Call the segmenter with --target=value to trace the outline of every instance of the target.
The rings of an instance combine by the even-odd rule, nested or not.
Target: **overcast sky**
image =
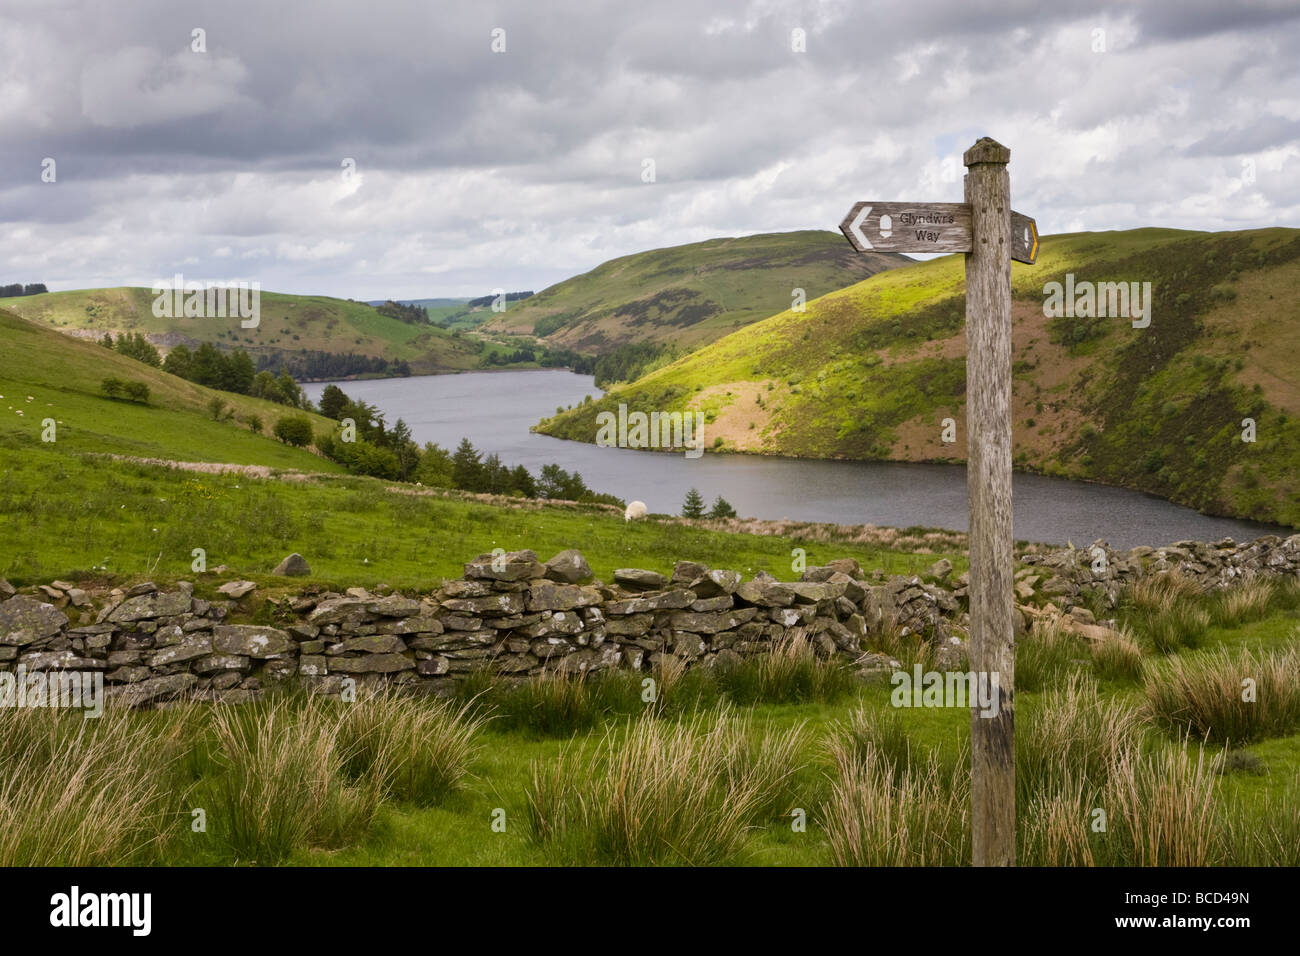
[[[618,255],[715,237],[810,228],[833,229],[858,199],[961,200],[961,152],[983,134],[1010,146],[1013,204],[1048,233],[1157,225],[1201,229],[1300,226],[1300,2],[1293,0],[1172,0],[1142,3],[1002,0],[863,2],[656,0],[652,2],[343,0],[0,0],[0,283],[44,281],[54,290],[151,282],[180,272],[191,280],[256,279],[263,289],[358,298],[481,295],[496,287],[537,290]],[[41,181],[46,158],[54,159],[55,182]],[[655,183],[642,182],[645,159],[654,160]],[[792,50],[795,29],[806,35],[806,52]],[[505,52],[491,49],[497,28],[504,30]],[[206,52],[195,52],[194,29],[203,29]]]

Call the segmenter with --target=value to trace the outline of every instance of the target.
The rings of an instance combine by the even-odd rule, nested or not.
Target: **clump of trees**
[[[162,367],[163,363],[157,348],[145,338],[143,334],[137,332],[121,334],[115,341],[110,333],[106,333],[100,344],[125,356],[156,368]]]
[[[710,509],[706,510],[704,499],[698,489],[692,487],[687,493],[684,500],[682,512],[683,517],[695,519],[707,517],[712,518],[730,518],[738,516],[734,507],[722,497],[718,496]]]
[[[677,357],[676,349],[667,345],[646,342],[624,344],[605,354],[594,359],[591,373],[595,375],[595,386],[603,388],[615,382],[630,382],[655,369],[670,362]]]
[[[337,379],[355,375],[380,375],[409,376],[411,372],[409,362],[405,359],[390,361],[383,357],[357,354],[352,352],[340,353],[301,349],[295,353],[275,352],[258,356],[257,371],[267,370],[275,374],[286,372],[297,380],[320,380]]]
[[[49,291],[47,287],[44,283],[30,283],[25,285],[21,283],[14,283],[0,286],[0,298],[7,297],[15,297],[47,293]]]
[[[496,301],[498,297],[495,295],[488,295],[471,299],[466,304],[471,308],[487,307],[493,305]],[[522,291],[505,293],[503,302],[508,303],[525,299],[534,295],[534,291]]]
[[[409,324],[418,325],[428,324],[428,313],[425,308],[413,304],[409,305],[400,303],[393,300],[388,300],[382,305],[375,307],[376,311],[384,315]]]
[[[265,399],[295,408],[310,409],[310,404],[303,390],[287,372],[282,372],[277,376],[268,371],[257,371],[249,355],[240,348],[226,354],[211,343],[205,342],[193,350],[182,344],[171,349],[162,365],[163,370],[204,386]]]
[[[148,404],[150,391],[146,383],[138,381],[119,379],[115,377],[107,377],[101,383],[101,390],[110,398],[124,398],[128,400]]]
[[[313,432],[310,420],[305,416],[290,416],[279,419],[273,427],[273,434],[281,441],[287,444],[299,447],[303,447],[312,443],[313,437]]]
[[[479,368],[500,367],[535,362],[543,368],[568,368],[578,374],[592,374],[596,359],[591,356],[586,356],[569,349],[544,346],[524,345],[510,352],[502,351],[489,352],[480,359],[478,364]]]

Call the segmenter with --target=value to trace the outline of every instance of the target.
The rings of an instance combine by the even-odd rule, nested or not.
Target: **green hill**
[[[164,350],[181,343],[191,346],[207,341],[228,348],[242,348],[256,360],[264,356],[289,362],[297,377],[323,377],[302,375],[300,365],[310,353],[347,354],[394,363],[406,362],[414,375],[476,367],[483,352],[482,344],[433,326],[410,324],[384,314],[365,303],[322,296],[290,295],[261,291],[259,326],[245,330],[235,318],[159,318],[153,314],[154,293],[148,288],[125,287],[58,292],[4,299],[4,307],[21,316],[77,337],[100,339],[106,333],[139,332]]]
[[[648,251],[611,260],[584,274],[561,282],[509,308],[483,325],[486,334],[535,334],[550,343],[586,354],[603,354],[630,343],[668,343],[680,349],[692,349],[791,306],[794,288],[802,288],[808,300],[912,260],[896,254],[861,255],[854,252],[837,232],[799,231],[714,240]]]
[[[0,444],[11,449],[51,449],[63,452],[90,452],[187,461],[266,465],[275,468],[341,473],[343,467],[303,449],[293,448],[267,436],[280,417],[307,414],[266,400],[205,388],[126,357],[93,342],[74,340],[0,309]],[[108,398],[101,389],[101,381],[110,377],[147,384],[150,393],[148,404]],[[214,420],[208,403],[220,396],[233,415]],[[334,423],[316,415],[307,415],[317,432],[333,427]],[[55,421],[54,443],[42,441],[45,419]],[[252,415],[261,419],[265,434],[256,434],[248,424]]]
[[[1300,525],[1300,229],[1272,229],[1218,233],[1152,229],[1045,237],[1035,266],[1013,265],[1014,454],[1017,468],[1146,490],[1208,512]],[[597,401],[544,421],[538,431],[577,440],[594,441],[596,413],[623,403],[647,411],[700,410],[707,412],[706,443],[719,449],[802,457],[952,461],[964,459],[965,330],[962,256],[950,256],[889,271],[811,302],[803,314],[786,311],[678,360]],[[1079,282],[1152,282],[1152,320],[1141,330],[1124,318],[1046,318],[1044,285],[1069,273]],[[957,422],[955,445],[941,441],[941,421],[949,416]],[[1256,422],[1256,442],[1242,442],[1243,419]]]

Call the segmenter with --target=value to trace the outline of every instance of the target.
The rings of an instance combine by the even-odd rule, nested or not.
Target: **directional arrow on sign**
[[[938,253],[969,252],[972,247],[971,210],[966,203],[918,203],[869,201],[856,203],[840,226],[842,232],[859,252],[934,252]]]
[[[1039,239],[1035,220],[1013,210],[1011,214],[1011,258],[1015,261],[1032,264],[1036,261]]]

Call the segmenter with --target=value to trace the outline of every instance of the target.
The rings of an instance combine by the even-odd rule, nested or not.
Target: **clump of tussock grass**
[[[817,701],[832,701],[849,693],[856,683],[850,670],[838,661],[820,659],[810,641],[801,636],[794,636],[775,644],[769,653],[749,658],[733,666],[717,670],[717,678],[720,688],[732,702],[741,705],[764,703],[784,704]]]
[[[174,813],[174,795],[181,782],[176,771],[178,757],[188,745],[194,728],[189,721],[152,714],[153,721],[125,710],[108,709],[98,719],[85,719],[80,712],[0,708],[0,827],[0,866],[99,866],[137,864],[156,858],[163,848]]]
[[[633,680],[618,671],[591,676],[584,674],[572,676],[546,670],[541,675],[510,686],[499,685],[487,697],[493,709],[493,719],[501,727],[543,737],[570,736],[599,726],[612,717],[630,715],[642,709],[637,688]]]
[[[1255,653],[1249,650],[1232,651],[1221,649],[1185,658],[1170,658],[1166,667],[1148,674],[1143,687],[1145,715],[1154,722],[1216,742],[1238,744],[1263,737],[1288,735],[1300,725],[1300,648]]]
[[[1218,777],[1222,754],[1207,756],[1203,746],[1197,748],[1194,760],[1184,740],[1178,747],[1167,747],[1145,756],[1132,749],[1120,755],[1106,791],[1108,865],[1203,867],[1217,862],[1219,836],[1215,825],[1219,804]]]
[[[216,773],[210,784],[213,813],[208,814],[209,828],[240,861],[270,865],[284,862],[295,850],[310,845],[334,848],[358,841],[368,829],[383,797],[382,772],[363,779],[356,786],[348,783],[344,773],[345,756],[339,744],[339,716],[328,712],[328,702],[283,696],[264,703],[217,708],[211,721],[218,748],[215,755]]]
[[[1206,605],[1207,598],[1198,583],[1176,572],[1166,572],[1141,578],[1127,589],[1121,600],[1121,617],[1129,631],[1146,639],[1156,651],[1165,654],[1199,646],[1212,622],[1212,616]]]
[[[841,866],[889,866],[966,865],[970,864],[969,770],[960,764],[945,769],[936,753],[931,752],[925,761],[915,759],[908,748],[905,766],[898,755],[899,745],[894,741],[895,756],[888,756],[865,736],[861,734],[841,734],[830,741],[836,771],[829,796],[822,809],[833,864]]]
[[[1216,821],[1220,806],[1217,777],[1222,756],[1207,757],[1204,747],[1198,747],[1194,757],[1183,743],[1146,754],[1132,745],[1117,752],[1101,784],[1083,772],[1065,765],[1052,787],[1032,791],[1026,798],[1017,797],[1019,846],[1018,861],[1021,865],[1054,866],[1207,866],[1220,861],[1222,835]]]
[[[1093,643],[1090,648],[1094,674],[1099,679],[1120,682],[1131,682],[1140,680],[1144,673],[1145,667],[1142,652],[1137,642],[1125,631],[1121,631],[1118,637],[1113,637]]]
[[[1272,599],[1272,606],[1274,610],[1295,610],[1300,609],[1300,577],[1289,577],[1275,581]]]
[[[1135,610],[1150,612],[1167,612],[1179,604],[1198,600],[1204,596],[1203,588],[1193,579],[1175,571],[1142,576],[1129,587],[1121,598],[1121,603]]]
[[[726,702],[722,683],[732,668],[720,664],[713,667],[687,666],[686,661],[670,656],[660,657],[647,678],[655,683],[647,685],[645,676],[639,677],[638,690],[650,711],[662,717],[678,718],[700,711],[718,707]],[[741,662],[736,668],[750,668],[750,662]],[[645,700],[653,688],[653,700]]]
[[[895,780],[911,766],[913,746],[904,721],[896,710],[885,711],[883,716],[864,707],[860,707],[851,714],[847,723],[837,723],[832,726],[827,745],[829,755],[836,764],[851,762],[863,762],[874,756],[886,762],[894,770]]]
[[[1016,728],[1015,750],[1017,799],[1027,805],[1039,794],[1056,794],[1077,778],[1094,787],[1105,786],[1122,756],[1139,748],[1142,722],[1138,713],[1120,703],[1102,698],[1094,681],[1081,672],[1070,677],[1064,687],[1044,695],[1035,709],[1026,709]]]
[[[1043,619],[1035,623],[1034,627],[1015,644],[1015,679],[1017,692],[1034,692],[1060,685],[1083,666],[1089,650],[1082,639],[1065,628],[1060,621]]]
[[[765,733],[757,743],[752,741],[749,722],[725,710],[675,722],[659,720],[647,712],[621,729],[611,728],[592,752],[570,749],[554,761],[534,762],[526,794],[529,837],[567,860],[622,865],[706,865],[733,862],[743,854],[749,831],[789,809],[792,781],[802,766],[800,755],[807,745],[802,727]]]
[[[468,713],[469,704],[457,705],[437,698],[419,697],[392,690],[359,697],[354,703],[344,704],[339,726],[339,743],[344,757],[343,770],[351,780],[371,779],[377,783],[385,794],[420,805],[432,805],[460,787],[480,749],[476,740],[484,719]]]
[[[486,668],[472,672],[457,683],[455,699],[464,705],[466,719],[489,719],[494,730],[519,732],[534,737],[565,737],[591,730],[613,719],[636,715],[648,706],[641,700],[643,675],[621,670],[570,675],[549,669],[534,677],[505,677]]]
[[[1239,581],[1217,593],[1211,601],[1209,609],[1213,623],[1222,627],[1234,627],[1262,619],[1272,611],[1278,596],[1279,589],[1275,581],[1256,575]]]

